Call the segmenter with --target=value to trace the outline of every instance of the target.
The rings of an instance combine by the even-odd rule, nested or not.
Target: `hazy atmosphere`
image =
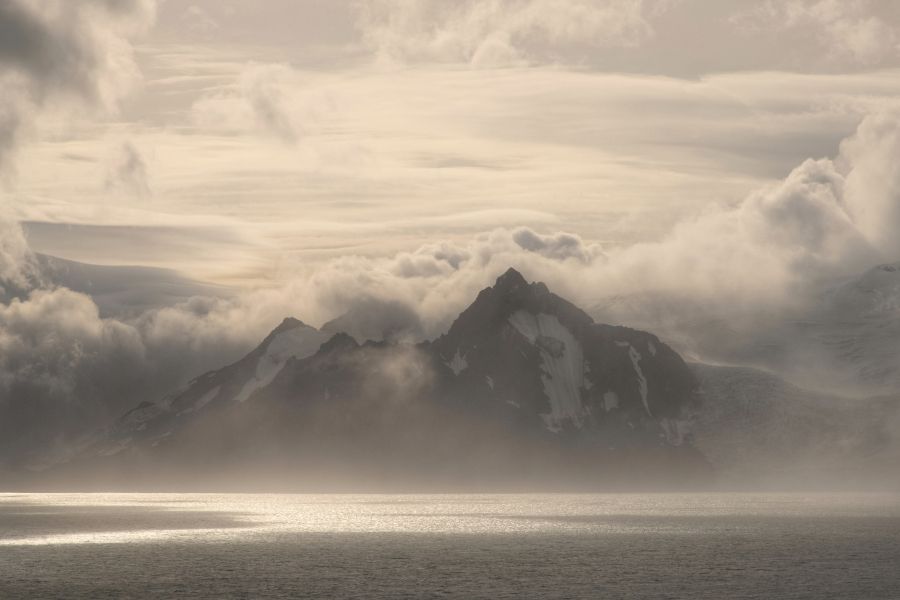
[[[900,1],[874,0],[0,0],[0,598],[324,598],[894,598],[900,586],[900,18]]]
[[[334,1],[192,2],[139,0],[5,1],[0,6],[0,78],[6,99],[0,115],[0,167],[2,174],[0,420],[7,456],[36,441],[66,452],[73,441],[144,401],[157,401],[195,376],[240,359],[287,316],[317,328],[337,317],[359,343],[391,334],[413,343],[445,333],[461,310],[510,266],[576,304],[599,322],[647,329],[691,362],[757,368],[802,388],[856,398],[895,394],[900,387],[897,320],[900,277],[869,269],[900,260],[900,112],[900,7],[889,1],[704,2],[699,0],[502,0],[457,2]]]

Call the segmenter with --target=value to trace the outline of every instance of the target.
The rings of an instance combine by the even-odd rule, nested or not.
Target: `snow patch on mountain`
[[[302,325],[281,332],[272,338],[258,361],[255,374],[244,386],[241,391],[234,399],[238,402],[244,402],[257,390],[266,386],[271,383],[290,358],[302,359],[314,354],[327,339],[329,335],[307,326]]]
[[[648,386],[646,378],[641,368],[640,363],[643,357],[640,353],[634,346],[627,342],[618,341],[616,344],[621,347],[627,347],[634,370],[638,378],[638,384],[642,402],[648,415],[653,416],[649,408],[648,395]]]
[[[128,447],[131,442],[131,437],[126,439],[122,440],[117,443],[103,449],[98,452],[99,456],[108,457],[115,456],[123,451],[128,448]]]
[[[577,427],[581,427],[585,412],[581,397],[581,391],[584,386],[585,362],[581,345],[571,332],[560,322],[556,316],[544,313],[534,314],[520,309],[509,318],[510,324],[541,352],[542,364],[542,378],[544,391],[550,402],[551,413],[541,415],[550,431],[560,431],[563,423],[569,421]]]
[[[883,316],[895,316],[900,310],[900,263],[882,265],[872,268],[861,276],[831,291],[826,299],[835,314],[844,319],[869,318]]]

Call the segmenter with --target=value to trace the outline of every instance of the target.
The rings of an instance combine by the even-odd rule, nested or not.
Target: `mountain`
[[[156,403],[144,403],[125,414],[110,430],[92,440],[67,468],[70,472],[114,474],[134,482],[182,477],[181,481],[272,481],[302,487],[427,485],[532,486],[543,483],[589,488],[607,484],[686,485],[708,475],[708,464],[692,446],[685,419],[695,408],[697,381],[679,355],[650,333],[596,323],[572,304],[510,269],[480,294],[439,339],[415,344],[400,341],[362,342],[343,332],[321,331],[287,318],[258,348],[236,363],[194,379],[187,387]]]
[[[745,367],[725,367],[691,364],[698,379],[702,408],[693,414],[690,423],[694,443],[714,467],[721,484],[730,487],[769,487],[782,488],[811,487],[859,489],[898,489],[897,466],[900,456],[900,395],[860,398],[848,398],[836,394],[811,391],[789,383],[772,373]]]
[[[626,328],[597,324],[583,311],[551,292],[541,283],[528,284],[518,272],[510,270],[498,279],[494,287],[482,291],[474,303],[459,316],[448,332],[429,346],[446,369],[453,371],[447,385],[452,394],[502,406],[512,406],[515,410],[540,419],[540,425],[553,432],[583,433],[601,431],[609,443],[634,443],[637,437],[648,436],[644,443],[662,437],[675,444],[681,443],[680,418],[693,401],[696,382],[679,356],[652,334]]]
[[[174,270],[150,267],[93,265],[36,253],[35,258],[42,280],[47,284],[64,287],[90,296],[97,305],[102,317],[127,318],[138,316],[149,310],[175,305],[196,296],[203,296],[213,298],[230,296],[235,292],[223,286],[200,282],[188,278]]]
[[[751,367],[774,373],[795,385],[828,394],[835,393],[850,397],[880,396],[900,392],[900,263],[877,265],[862,273],[839,280],[825,282],[808,298],[798,299],[798,306],[763,311],[751,306],[732,310],[727,317],[685,298],[678,299],[650,293],[608,298],[591,309],[595,318],[636,324],[662,335],[683,355],[693,361]]]
[[[148,444],[153,448],[177,431],[190,428],[194,422],[217,410],[242,404],[260,389],[269,385],[290,360],[305,358],[317,352],[328,339],[328,335],[293,318],[287,318],[267,336],[259,346],[242,359],[219,370],[204,374],[190,381],[184,388],[173,393],[158,403],[143,402],[128,412],[116,422],[104,439],[102,454],[115,454],[119,449]]]
[[[210,352],[191,355],[185,346],[180,360],[168,334],[157,327],[173,313],[155,311],[182,304],[176,312],[199,314],[216,304],[215,298],[226,298],[233,290],[191,280],[171,270],[140,267],[90,265],[30,252],[21,258],[14,272],[23,274],[6,281],[0,267],[0,462],[0,468],[53,464],[67,458],[85,435],[107,425],[137,402],[154,400],[201,370],[246,353],[252,346],[230,336],[231,340]],[[193,358],[204,362],[191,364]],[[89,299],[70,292],[85,294]]]
[[[880,318],[884,317],[895,318],[900,314],[900,263],[877,265],[862,274],[830,290],[827,296],[827,304],[833,316],[840,319]]]
[[[232,296],[234,290],[221,286],[193,280],[171,269],[135,266],[110,266],[89,264],[36,253],[26,259],[25,273],[26,281],[18,284],[0,279],[0,303],[8,303],[15,298],[25,298],[33,289],[48,289],[62,287],[90,296],[98,308],[101,317],[123,319],[136,317],[147,311],[175,305],[197,296],[216,298]]]

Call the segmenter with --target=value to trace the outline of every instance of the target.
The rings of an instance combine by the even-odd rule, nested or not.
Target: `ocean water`
[[[0,494],[0,598],[507,598],[866,599],[900,599],[900,496],[885,494],[719,494],[447,495],[32,494]]]

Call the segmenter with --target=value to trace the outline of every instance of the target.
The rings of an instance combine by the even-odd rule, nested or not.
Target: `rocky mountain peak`
[[[498,291],[505,292],[513,291],[524,286],[527,286],[528,284],[524,277],[518,271],[511,267],[504,273],[498,277],[493,288]]]
[[[681,417],[694,395],[694,378],[678,355],[649,333],[595,324],[587,314],[540,283],[529,283],[518,270],[508,269],[461,314],[445,336],[417,345],[387,341],[368,341],[362,346],[349,333],[320,331],[292,318],[285,319],[254,352],[235,364],[199,377],[171,401],[133,411],[121,419],[113,434],[91,451],[95,457],[142,455],[228,462],[271,448],[311,465],[339,454],[347,464],[360,466],[372,456],[397,468],[419,468],[421,456],[430,455],[435,465],[473,465],[480,462],[479,444],[489,452],[509,452],[509,465],[533,465],[530,455],[549,461],[570,451],[573,459],[599,465],[616,462],[610,456],[651,452],[666,458],[685,455]],[[219,456],[222,447],[234,455]]]
[[[549,291],[546,285],[540,282],[528,283],[522,274],[511,267],[495,281],[495,285],[481,291],[473,303],[459,315],[446,335],[435,342],[440,346],[455,345],[459,343],[470,343],[477,344],[485,335],[492,335],[507,326],[510,317],[517,312],[522,311],[535,315],[543,313],[554,315],[569,326],[575,328],[590,326],[593,322],[590,316],[574,305]]]
[[[355,339],[350,335],[342,332],[334,335],[324,343],[322,344],[317,353],[319,355],[324,355],[341,352],[350,349],[354,349],[359,347],[359,345]]]
[[[285,317],[282,321],[272,332],[272,334],[276,334],[302,327],[310,327],[302,321],[293,317]]]

